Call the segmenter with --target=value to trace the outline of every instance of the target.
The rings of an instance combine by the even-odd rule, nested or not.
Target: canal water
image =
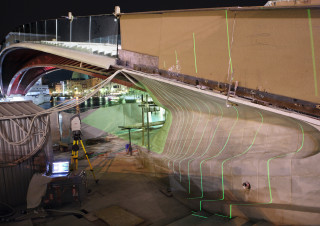
[[[84,112],[88,110],[103,107],[108,107],[116,105],[121,104],[125,101],[124,100],[123,98],[116,99],[118,100],[113,100],[109,98],[101,97],[92,97],[87,100],[79,105],[80,109],[80,112]],[[44,103],[40,105],[39,106],[45,109],[48,109],[56,106],[60,104],[69,99],[70,98],[61,97],[57,97],[55,98],[51,98],[53,99],[49,102]],[[64,112],[72,113],[76,113],[76,109],[74,108],[72,108],[67,110]],[[134,100],[130,99],[133,103],[134,102],[137,100],[133,99]]]

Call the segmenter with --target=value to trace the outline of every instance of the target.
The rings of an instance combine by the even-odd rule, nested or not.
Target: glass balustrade
[[[119,24],[119,20],[113,15],[99,15],[95,16],[75,17],[71,19],[67,18],[52,19],[42,21],[38,21],[22,25],[16,28],[6,36],[5,42],[1,48],[5,48],[16,43],[24,43],[28,42],[54,46],[62,48],[66,48],[84,52],[112,57],[117,57],[119,48],[121,50],[121,44]]]

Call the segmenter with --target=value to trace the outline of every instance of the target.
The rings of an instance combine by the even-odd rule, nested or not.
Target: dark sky
[[[74,16],[80,16],[102,14],[111,14],[114,10],[114,6],[119,5],[121,9],[121,12],[138,12],[147,11],[168,10],[179,9],[202,8],[220,7],[229,6],[237,6],[264,5],[267,0],[202,0],[186,1],[188,0],[181,1],[173,0],[169,1],[165,0],[117,0],[119,1],[111,0],[0,0],[0,42],[2,41],[8,32],[17,26],[39,20],[48,19],[54,19],[67,15],[70,10]]]

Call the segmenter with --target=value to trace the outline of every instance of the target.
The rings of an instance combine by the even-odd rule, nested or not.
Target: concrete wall
[[[276,224],[317,225],[320,218],[320,193],[319,188],[320,170],[317,166],[320,159],[320,132],[312,126],[298,120],[242,105],[226,107],[225,100],[204,93],[194,88],[180,86],[143,77],[132,75],[149,89],[159,102],[172,113],[172,122],[163,153],[152,163],[160,165],[154,168],[167,167],[171,173],[171,185],[175,195],[188,205],[195,209],[201,209],[230,216],[240,216],[270,221]],[[250,190],[243,189],[242,182],[249,182],[251,186]]]
[[[264,91],[275,94],[304,100],[316,103],[320,103],[320,80],[319,76],[320,70],[320,10],[316,8],[311,9],[309,18],[308,9],[264,9],[258,10],[229,11],[223,10],[201,11],[173,12],[154,14],[129,14],[121,16],[121,35],[122,49],[158,57],[159,61],[158,68],[173,71],[206,79],[222,82],[228,82],[229,54],[229,46],[234,75],[234,81],[239,81],[239,86]]]

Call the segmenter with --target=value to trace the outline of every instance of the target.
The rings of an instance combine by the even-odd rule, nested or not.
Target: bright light
[[[12,99],[12,101],[21,101],[26,100],[21,96],[13,96]]]

